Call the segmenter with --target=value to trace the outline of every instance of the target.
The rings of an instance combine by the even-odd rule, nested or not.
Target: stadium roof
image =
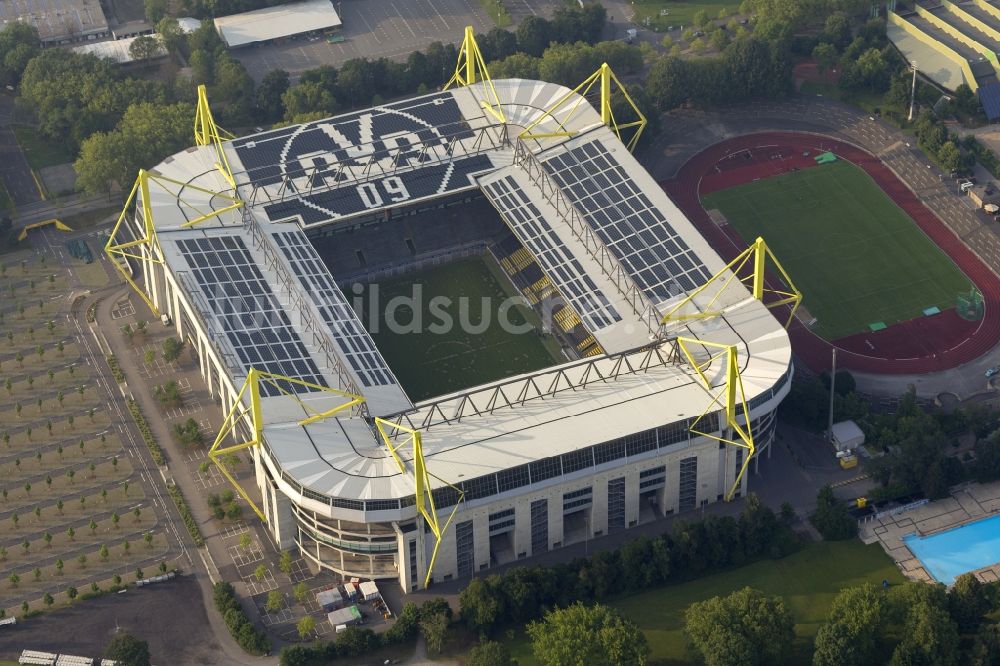
[[[99,0],[1,0],[0,5],[0,30],[14,20],[36,26],[42,43],[52,43],[92,38],[108,33],[108,24]]]
[[[305,1],[275,6],[214,19],[215,26],[220,36],[229,48],[234,48],[258,42],[264,42],[312,31],[325,30],[341,27],[342,23],[330,0],[305,0]]]
[[[520,143],[516,136],[569,90],[536,81],[506,80],[495,82],[508,124],[502,126],[482,107],[482,85],[435,93],[321,121],[266,132],[223,144],[245,207],[184,229],[180,226],[206,209],[219,209],[226,203],[191,188],[180,194],[153,187],[149,197],[164,262],[191,301],[238,389],[250,366],[364,394],[370,416],[383,416],[422,430],[425,456],[437,477],[453,483],[576,450],[648,428],[699,417],[712,399],[689,367],[666,358],[673,343],[651,334],[650,319],[724,267],[724,263],[588,104],[567,104],[536,127],[539,135],[570,128],[574,136],[549,136]],[[521,242],[611,356],[582,360],[412,405],[306,237],[305,230],[374,214],[397,205],[481,188]],[[282,482],[299,484],[322,496],[359,499],[402,498],[413,493],[412,480],[400,474],[366,419],[342,417],[299,426],[305,413],[298,402],[273,390],[263,396],[265,443]],[[765,306],[734,280],[712,305],[722,316],[672,329],[670,333],[737,345],[747,400],[767,402],[787,376],[792,355],[786,331]],[[213,148],[200,146],[166,159],[156,172],[218,193],[232,190],[216,169]],[[648,356],[652,348],[660,361],[623,373],[622,359]],[[298,398],[328,409],[337,399],[307,390]],[[715,386],[725,379],[719,361],[706,373]],[[549,394],[539,386],[562,386],[568,382],[577,388]],[[704,310],[715,293],[707,292],[694,300]],[[510,397],[537,393],[538,398],[512,402]],[[469,406],[491,404],[482,412]]]

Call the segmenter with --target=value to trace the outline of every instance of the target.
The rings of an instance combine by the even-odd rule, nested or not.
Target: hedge
[[[180,489],[175,484],[168,484],[167,489],[182,518],[187,529],[193,540],[199,547],[204,545],[204,540],[197,522],[193,516],[185,499]]]
[[[231,634],[245,652],[256,655],[268,654],[271,649],[270,641],[264,632],[256,628],[250,621],[236,597],[235,590],[231,584],[225,581],[220,581],[214,585],[214,601],[216,609],[222,615]]]
[[[127,405],[138,427],[155,463],[160,466],[166,465],[166,462],[162,450],[156,441],[139,407],[135,401],[128,399]]]
[[[125,377],[116,357],[112,354],[106,356],[106,360],[111,371],[117,383],[121,384],[125,383]]]

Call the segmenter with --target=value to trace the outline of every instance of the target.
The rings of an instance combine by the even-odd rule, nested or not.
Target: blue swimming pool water
[[[959,575],[1000,562],[1000,514],[986,519],[966,524],[962,526],[926,537],[911,535],[904,537],[904,542],[935,579],[944,584],[951,584]]]

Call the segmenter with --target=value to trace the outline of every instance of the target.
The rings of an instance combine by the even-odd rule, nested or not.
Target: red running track
[[[700,204],[699,195],[798,169],[815,166],[814,158],[820,151],[829,151],[861,167],[960,268],[981,291],[984,298],[984,319],[977,322],[965,321],[951,308],[935,316],[917,318],[892,325],[881,331],[860,333],[830,342],[818,337],[796,319],[789,330],[794,353],[812,370],[818,372],[829,368],[831,346],[838,347],[838,366],[858,371],[882,374],[930,373],[950,369],[978,358],[1000,342],[1000,279],[970,250],[877,158],[854,146],[827,137],[795,132],[777,132],[741,136],[713,145],[689,160],[673,179],[661,183],[669,195],[725,260],[731,260],[750,243],[728,226],[724,229],[712,222]]]

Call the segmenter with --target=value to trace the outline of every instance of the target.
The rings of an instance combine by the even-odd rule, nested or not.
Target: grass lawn
[[[769,595],[781,595],[794,618],[796,638],[793,663],[810,664],[812,640],[825,618],[832,600],[841,589],[867,582],[881,583],[884,578],[894,584],[904,582],[903,576],[878,544],[866,546],[856,539],[851,541],[810,543],[794,554],[781,560],[766,560],[690,582],[664,587],[615,601],[610,604],[639,625],[651,646],[651,664],[673,664],[688,663],[683,632],[683,613],[692,603],[716,596],[726,595],[745,586],[756,588]],[[521,631],[508,645],[520,666],[534,666],[538,664],[531,654],[530,643]]]
[[[693,26],[694,16],[697,12],[705,10],[710,20],[718,20],[723,9],[729,17],[737,13],[740,1],[710,0],[686,0],[682,1],[668,0],[635,0],[632,5],[635,12],[634,22],[643,25],[646,18],[650,19],[649,28],[658,31],[663,31],[672,26],[676,28]],[[667,15],[661,15],[661,10],[667,10]],[[609,8],[609,14],[613,16],[613,12]]]
[[[397,377],[412,399],[419,400],[467,388],[493,380],[550,366],[561,360],[554,340],[541,336],[534,312],[519,304],[509,309],[503,318],[526,331],[515,333],[498,324],[505,309],[502,305],[514,289],[481,258],[460,261],[368,285],[364,294],[362,319]],[[377,290],[377,322],[368,313],[375,286]],[[389,321],[403,328],[390,331]]]
[[[763,236],[804,295],[804,305],[818,321],[813,330],[829,340],[868,330],[868,324],[881,321],[888,325],[921,316],[922,310],[935,305],[943,309],[954,307],[956,295],[970,289],[969,279],[861,169],[844,161],[777,176],[709,194],[701,199],[705,209],[719,209],[745,240]]]
[[[14,125],[12,128],[19,144],[23,151],[30,166],[35,169],[73,162],[76,156],[67,151],[63,144],[49,140],[39,134],[34,127],[25,125]]]

